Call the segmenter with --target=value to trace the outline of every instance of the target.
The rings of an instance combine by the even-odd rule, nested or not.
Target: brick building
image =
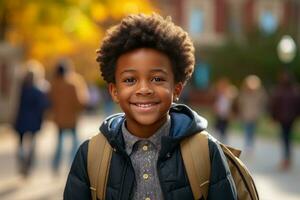
[[[190,90],[189,95],[189,101],[193,104],[198,104],[207,105],[211,103],[212,96],[210,90],[206,90],[210,82],[210,66],[205,64],[205,56],[207,47],[216,47],[225,43],[229,38],[239,42],[245,41],[247,33],[259,29],[266,34],[272,34],[282,27],[286,27],[286,34],[289,34],[292,29],[297,32],[298,38],[294,38],[300,43],[300,0],[165,0],[156,2],[163,15],[171,15],[176,24],[181,25],[184,29],[188,31],[192,38],[197,49],[200,49],[201,55],[198,53],[195,55],[200,57],[197,61],[193,78],[193,86]],[[207,80],[206,87],[197,87],[197,80]],[[199,72],[197,76],[197,69]],[[206,74],[206,78],[203,74]]]
[[[230,35],[237,40],[243,40],[245,33],[253,30],[253,28],[258,27],[268,34],[273,32],[283,25],[289,25],[298,27],[298,36],[300,33],[300,26],[298,25],[300,22],[300,1],[296,0],[166,0],[164,1],[157,1],[157,3],[164,15],[171,15],[176,23],[184,27],[191,35],[194,41],[199,44],[213,46],[222,44]]]

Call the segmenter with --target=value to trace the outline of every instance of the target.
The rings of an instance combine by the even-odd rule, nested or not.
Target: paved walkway
[[[63,167],[59,174],[53,174],[50,167],[51,159],[55,147],[56,141],[55,126],[50,122],[46,122],[43,127],[43,131],[38,135],[37,142],[37,158],[35,168],[28,178],[25,179],[18,175],[16,167],[15,156],[15,151],[17,144],[16,137],[12,134],[8,128],[1,126],[0,129],[0,200],[51,200],[62,199],[62,194],[68,171],[69,163],[67,154],[71,144],[70,143],[71,139],[66,138],[66,143]],[[295,163],[293,168],[288,172],[281,172],[276,168],[280,157],[280,146],[278,142],[273,140],[269,141],[263,139],[257,140],[255,152],[252,157],[242,157],[242,158],[252,173],[255,180],[262,200],[274,200],[278,199],[291,200],[300,200],[300,145],[296,146],[294,150]],[[81,141],[97,132],[101,119],[100,117],[90,116],[85,116],[79,121],[78,131]],[[242,147],[242,138],[238,136],[234,135],[229,138],[229,143],[236,147]]]
[[[273,140],[261,139],[256,141],[256,147],[254,152],[252,156],[248,157],[242,154],[241,158],[248,168],[253,175],[261,198],[263,200],[275,200],[279,199],[290,200],[300,200],[300,145],[294,146],[294,163],[292,168],[288,171],[283,171],[279,170],[278,165],[281,157],[281,147],[279,141]],[[243,141],[241,137],[231,136],[229,142],[234,146],[242,149]]]

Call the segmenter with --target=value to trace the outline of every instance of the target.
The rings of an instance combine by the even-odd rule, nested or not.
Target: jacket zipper
[[[124,189],[124,182],[127,171],[128,166],[128,162],[127,164],[128,161],[126,161],[126,165],[123,171],[122,175],[121,188],[118,199],[121,200],[122,200],[123,193]]]
[[[164,186],[161,181],[161,174],[159,168],[159,166],[161,163],[159,159],[157,162],[156,168],[158,176],[159,181],[163,196],[163,199],[168,199],[165,197],[167,197]]]
[[[122,176],[121,184],[121,188],[118,199],[121,200],[122,200],[122,197],[124,197],[124,181],[129,167],[131,167],[133,169],[133,167],[131,161],[129,156],[128,158],[127,154],[125,158],[126,160],[126,165],[123,171]],[[132,199],[133,194],[134,193],[130,192],[129,199]],[[133,180],[135,185],[135,174],[134,169],[133,172],[134,175]],[[131,190],[132,192],[132,187],[130,188]]]

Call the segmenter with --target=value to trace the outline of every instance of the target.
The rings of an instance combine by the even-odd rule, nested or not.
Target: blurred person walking
[[[89,101],[88,100],[86,108],[89,113],[96,113],[100,107],[101,98],[100,89],[95,83],[89,83],[88,85]]]
[[[280,124],[281,130],[281,137],[283,149],[283,153],[282,160],[280,164],[280,169],[285,170],[289,169],[292,163],[291,146],[291,141],[292,135],[293,125],[296,119],[299,114],[299,105],[300,99],[299,86],[295,82],[292,76],[289,72],[285,71],[279,75],[279,83],[275,88],[272,94],[271,103],[271,108],[272,118]]]
[[[64,135],[69,133],[72,137],[72,146],[70,156],[70,161],[71,163],[75,155],[78,145],[78,141],[76,129],[77,122],[81,111],[83,110],[87,102],[88,95],[87,92],[87,87],[83,78],[73,70],[70,61],[65,60],[58,63],[53,79],[51,82],[51,87],[49,95],[51,102],[51,110],[53,115],[53,119],[58,129],[58,139],[56,148],[52,164],[53,171],[56,173],[58,172],[61,161],[63,146]]]
[[[102,87],[100,91],[101,93],[102,102],[101,102],[103,105],[104,116],[107,117],[113,114],[115,109],[115,106],[110,94],[109,95],[109,90],[108,92],[107,88]]]
[[[252,154],[254,143],[254,136],[259,118],[261,117],[264,112],[266,107],[267,95],[264,89],[258,76],[254,75],[248,75],[244,80],[242,85],[237,99],[238,113],[239,116],[242,121],[244,129],[245,139],[245,147],[246,153]]]
[[[215,127],[218,132],[220,136],[220,140],[224,143],[226,143],[227,137],[227,131],[229,123],[230,118],[232,113],[232,108],[233,102],[236,96],[236,89],[232,86],[227,78],[220,78],[216,83],[215,93],[214,108],[214,112],[216,120],[215,125]]]
[[[27,70],[21,86],[20,97],[18,109],[15,122],[14,127],[19,137],[19,143],[17,157],[20,173],[27,176],[29,172],[33,165],[35,154],[35,139],[36,134],[41,128],[41,126],[45,112],[49,105],[49,102],[47,98],[46,91],[49,87],[48,82],[44,78],[44,70],[42,65],[38,61],[32,60],[27,62]]]

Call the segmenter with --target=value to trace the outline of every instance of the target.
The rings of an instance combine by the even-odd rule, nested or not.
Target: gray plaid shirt
[[[169,116],[167,122],[154,134],[150,137],[146,139],[137,137],[133,135],[129,132],[125,126],[125,123],[123,123],[122,128],[123,135],[125,143],[125,147],[126,151],[130,157],[135,172],[136,182],[133,198],[135,200],[162,200],[163,196],[157,172],[156,168],[157,164],[158,155],[161,148],[161,137],[169,134],[171,122]]]

